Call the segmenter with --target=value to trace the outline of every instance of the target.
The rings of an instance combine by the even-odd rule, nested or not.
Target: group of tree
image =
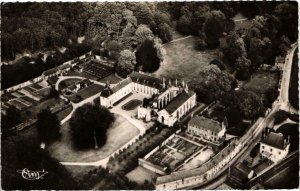
[[[11,134],[11,128],[19,124],[21,121],[22,120],[20,112],[18,111],[16,107],[12,106],[7,109],[5,114],[1,113],[1,128],[2,138],[4,139]]]
[[[2,59],[14,59],[17,53],[23,53],[24,50],[28,50],[33,51],[42,50],[46,48],[50,48],[64,46],[68,45],[68,40],[75,36],[81,36],[85,30],[86,26],[85,22],[86,20],[86,14],[81,3],[37,3],[30,2],[26,3],[7,3],[1,7],[2,27],[2,32],[1,55]]]
[[[1,185],[4,190],[61,190],[78,189],[77,183],[73,179],[70,174],[63,165],[62,165],[55,159],[50,156],[49,152],[43,149],[39,148],[39,144],[33,139],[26,139],[21,136],[14,136],[9,138],[11,139],[2,140],[1,147],[1,154],[2,152],[1,161]],[[47,172],[43,177],[37,180],[27,180],[22,177],[22,171],[23,169],[31,171],[43,171]],[[25,172],[24,176],[31,176]]]
[[[225,38],[225,44],[221,47],[223,54],[223,59],[226,64],[233,66],[236,71],[236,77],[240,80],[247,80],[256,69],[263,64],[274,65],[276,56],[285,56],[286,52],[289,48],[290,44],[298,38],[297,33],[296,24],[298,16],[297,13],[297,7],[294,3],[286,2],[282,3],[266,2],[259,2],[268,8],[266,12],[259,9],[252,17],[252,28],[235,31],[231,31]],[[243,2],[251,7],[256,7],[257,5],[251,6],[253,2]],[[249,9],[243,6],[243,9]]]
[[[51,143],[56,140],[60,139],[61,136],[60,131],[60,122],[58,119],[57,115],[51,112],[49,108],[43,110],[37,114],[37,118],[36,127],[38,135],[38,140],[46,144]]]
[[[77,108],[71,118],[69,123],[71,132],[72,140],[74,147],[78,149],[88,149],[93,148],[97,149],[105,144],[107,139],[107,131],[110,126],[114,120],[114,114],[110,113],[108,109],[104,108],[104,107],[91,104],[87,104],[83,106],[78,108]]]

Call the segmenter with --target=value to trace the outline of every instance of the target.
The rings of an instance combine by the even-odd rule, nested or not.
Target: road
[[[282,77],[281,85],[280,90],[279,102],[281,103],[281,108],[279,109],[289,112],[299,114],[299,111],[294,108],[293,107],[290,103],[289,100],[289,92],[291,73],[292,65],[293,61],[294,53],[298,45],[296,44],[298,43],[294,43],[292,46],[292,48],[288,53],[286,57],[286,58],[283,70]]]

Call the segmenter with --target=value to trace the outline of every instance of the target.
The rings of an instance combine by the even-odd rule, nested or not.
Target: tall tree
[[[81,149],[97,148],[103,146],[106,142],[107,137],[106,133],[108,129],[114,120],[114,117],[112,113],[104,107],[90,104],[83,105],[85,106],[77,108],[70,120],[69,125],[70,123],[71,134],[73,143],[76,148]]]
[[[154,41],[152,40],[146,39],[148,40],[145,40],[137,51],[136,53],[137,67],[142,67],[142,71],[146,72],[150,72],[150,73],[154,72],[159,68],[160,64],[160,60],[158,57],[156,48],[154,46]]]
[[[50,143],[54,141],[59,138],[60,138],[61,134],[60,133],[60,123],[58,119],[56,114],[53,114],[48,108],[41,111],[41,112],[37,114],[37,121],[36,126],[38,134],[38,139],[39,137],[40,142]]]
[[[118,59],[117,68],[116,66],[116,71],[118,75],[125,78],[130,73],[134,70],[136,63],[136,58],[135,53],[130,51],[131,50],[123,50],[122,52],[121,50],[120,57]]]

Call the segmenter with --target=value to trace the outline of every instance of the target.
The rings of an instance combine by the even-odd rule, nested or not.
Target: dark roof
[[[212,119],[206,118],[202,116],[194,116],[188,123],[188,125],[195,126],[196,126],[200,129],[206,129],[210,131],[218,133],[219,132],[222,130],[222,127],[220,123],[219,122]]]
[[[57,68],[61,70],[63,70],[71,67],[71,65],[69,64],[64,64],[57,67]]]
[[[250,170],[248,173],[240,168],[238,167],[241,165],[247,166],[246,165],[239,163],[241,164],[237,164],[239,165],[233,167],[232,169],[231,167],[230,174],[230,178],[233,178],[237,180],[241,183],[245,183],[248,179],[248,174],[250,173],[251,169]],[[244,168],[243,166],[242,168]]]
[[[101,96],[104,97],[108,97],[113,94],[117,92],[118,91],[132,82],[130,78],[128,78],[124,80],[118,83],[118,84],[111,88],[110,87],[106,87],[101,93]]]
[[[159,89],[159,90],[163,88],[162,83],[163,85],[163,81],[161,79],[148,75],[137,72],[133,72],[129,75],[133,82],[141,84],[158,89]]]
[[[285,148],[284,141],[284,137],[281,133],[277,133],[271,132],[268,136],[264,138],[261,142],[267,145],[283,150]]]
[[[43,75],[48,76],[46,75],[50,75],[57,72],[57,68],[52,68],[43,72]]]
[[[195,93],[188,93],[185,91],[183,91],[173,99],[164,109],[170,114],[171,114],[175,111],[185,102]]]

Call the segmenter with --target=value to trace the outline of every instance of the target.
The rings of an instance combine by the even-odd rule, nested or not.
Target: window
[[[262,150],[263,149],[266,147],[262,146]]]
[[[279,150],[278,154],[281,155],[281,152]]]
[[[272,148],[270,148],[270,152],[272,152]]]

